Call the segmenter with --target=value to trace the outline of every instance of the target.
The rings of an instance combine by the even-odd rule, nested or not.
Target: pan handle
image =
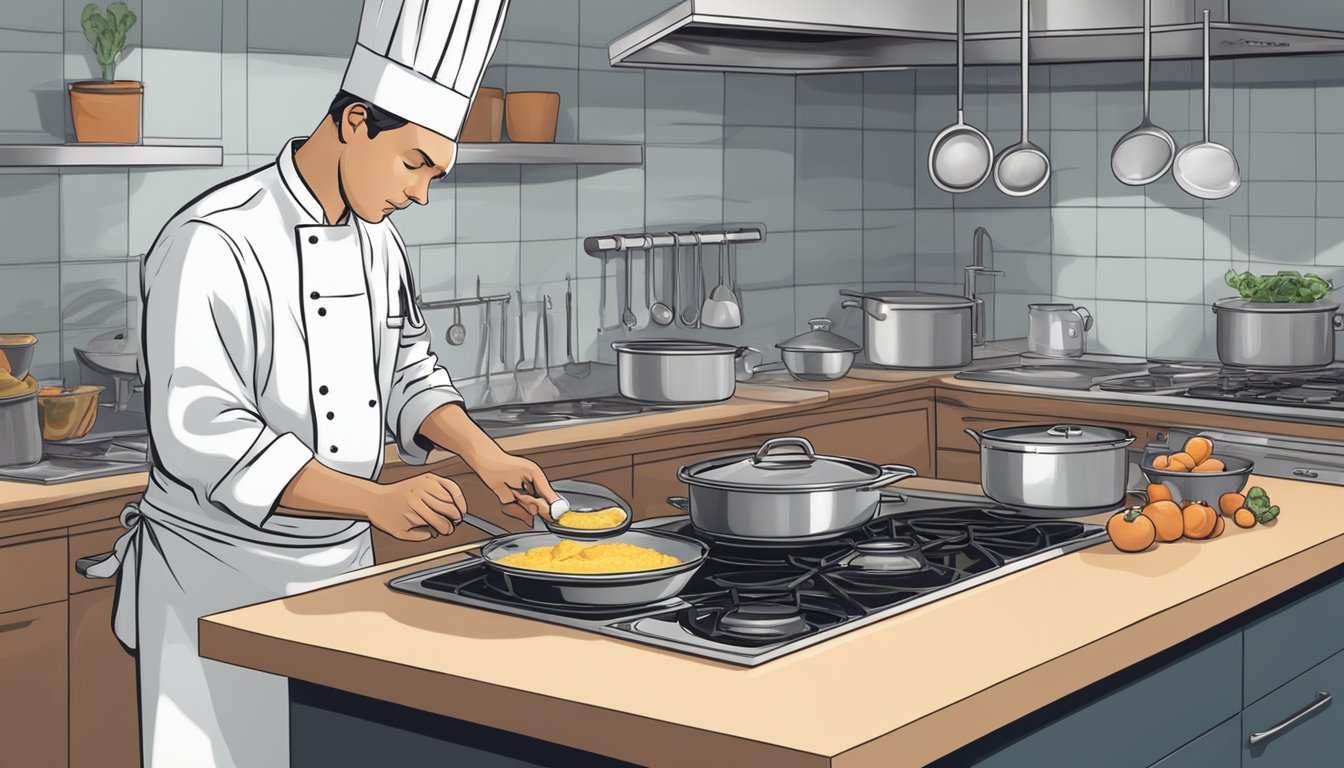
[[[887,319],[886,313],[876,313],[866,308],[862,302],[851,300],[843,300],[840,306],[847,309],[860,309],[864,314],[873,319],[880,322]]]
[[[683,511],[690,511],[690,502],[688,497],[670,497],[665,500],[667,504]]]
[[[982,445],[982,440],[983,436],[981,432],[970,428],[965,428],[964,432],[970,436],[978,445]]]
[[[493,536],[502,536],[511,535],[509,531],[495,524],[485,520],[473,514],[464,512],[461,515],[462,522],[473,526]]]
[[[905,479],[918,476],[918,471],[908,465],[881,465],[882,474],[872,483],[857,490],[870,491],[877,490]]]

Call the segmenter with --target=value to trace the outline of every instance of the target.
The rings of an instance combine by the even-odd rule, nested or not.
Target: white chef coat
[[[118,638],[138,654],[143,757],[148,766],[283,766],[288,764],[288,699],[284,679],[199,658],[196,623],[199,616],[312,589],[373,562],[368,522],[276,515],[278,498],[300,468],[313,458],[342,473],[372,479],[383,464],[385,430],[393,433],[403,460],[423,464],[432,446],[415,434],[429,412],[463,399],[429,349],[429,332],[414,304],[415,291],[402,243],[391,222],[326,225],[323,210],[294,167],[298,139],[286,146],[275,163],[211,190],[178,213],[162,231],[143,264],[145,306],[140,373],[145,382],[153,461],[148,488],[137,509],[128,508],[131,531],[118,542],[117,558],[100,568],[103,576],[121,566],[114,623]]]

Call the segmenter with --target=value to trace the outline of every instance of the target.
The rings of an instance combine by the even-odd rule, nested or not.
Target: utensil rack
[[[763,228],[747,228],[736,230],[714,231],[703,231],[684,233],[666,232],[660,233],[616,234],[587,237],[584,242],[585,251],[590,255],[601,257],[608,253],[636,249],[662,248],[675,246],[714,245],[722,243],[747,243],[763,241],[765,232]]]
[[[416,304],[422,310],[445,309],[494,303],[509,303],[512,299],[512,293],[484,296],[480,295],[480,277],[477,277],[476,296],[428,302],[417,299]]]

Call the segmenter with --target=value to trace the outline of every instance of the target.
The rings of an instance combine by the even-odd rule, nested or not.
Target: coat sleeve
[[[218,507],[260,529],[275,509],[282,493],[301,468],[314,457],[310,449],[293,433],[276,434],[261,417],[254,388],[257,329],[237,247],[225,233],[204,222],[189,222],[163,235],[147,258],[145,277],[144,375],[155,463]]]
[[[387,426],[397,441],[399,455],[406,464],[424,465],[434,444],[417,433],[427,416],[441,406],[454,403],[463,404],[464,399],[430,349],[430,329],[415,304],[416,291],[405,256],[404,247],[397,238],[396,243],[400,252],[393,255],[392,269],[398,278],[390,288],[398,292],[389,297],[393,307],[403,304],[407,312],[399,335],[395,368],[388,396]]]

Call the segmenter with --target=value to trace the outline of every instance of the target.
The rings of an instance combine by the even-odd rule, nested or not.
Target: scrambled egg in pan
[[[588,511],[577,510],[564,513],[556,520],[557,524],[564,527],[578,529],[600,529],[616,527],[624,521],[625,511],[618,507],[608,507],[603,509]]]
[[[561,573],[600,574],[646,571],[679,565],[682,561],[653,549],[625,543],[610,543],[586,544],[571,540],[562,540],[555,545],[535,547],[525,552],[502,557],[497,562],[501,564],[525,569]]]

